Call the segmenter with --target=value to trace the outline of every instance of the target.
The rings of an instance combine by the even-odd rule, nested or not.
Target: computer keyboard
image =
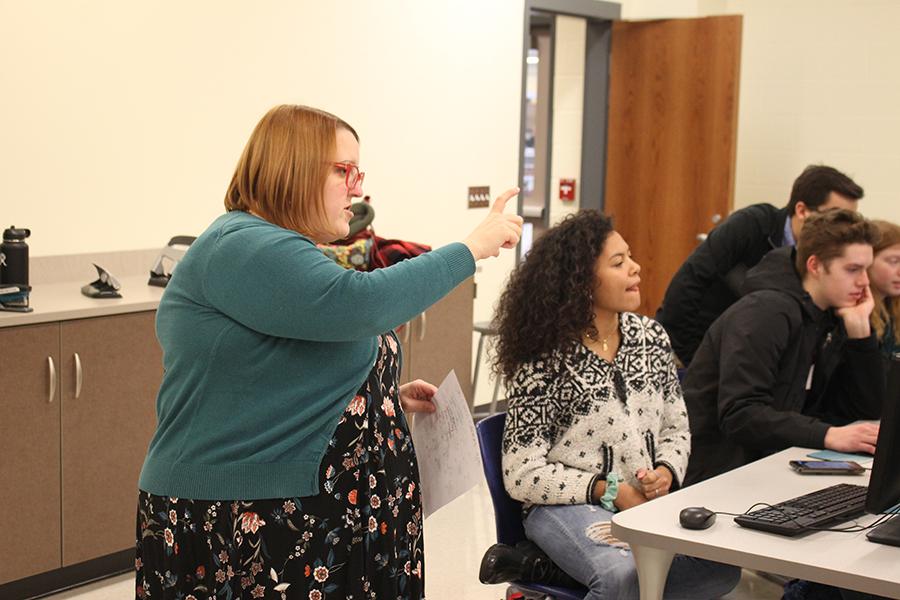
[[[867,486],[847,484],[838,484],[736,517],[735,522],[742,526],[788,536],[794,536],[808,531],[812,528],[819,528],[833,526],[835,521],[845,521],[863,514],[867,491]]]

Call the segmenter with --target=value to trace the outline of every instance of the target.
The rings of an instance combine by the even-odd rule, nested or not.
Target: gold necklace
[[[603,352],[608,352],[609,347],[608,345],[608,341],[611,336],[618,331],[619,323],[618,316],[617,314],[616,321],[613,326],[607,334],[602,339],[599,335],[599,331],[597,334],[593,334],[590,332],[586,332],[586,337],[595,342],[599,341]]]

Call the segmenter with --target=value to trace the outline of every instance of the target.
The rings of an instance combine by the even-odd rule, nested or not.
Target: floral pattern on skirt
[[[345,409],[319,469],[320,493],[316,496],[261,500],[203,501],[157,496],[141,491],[139,495],[137,525],[136,598],[185,599],[224,599],[249,598],[318,600],[347,599],[424,599],[424,566],[422,520],[417,463],[407,422],[400,406],[398,344],[395,334],[380,337],[378,357],[369,377]]]

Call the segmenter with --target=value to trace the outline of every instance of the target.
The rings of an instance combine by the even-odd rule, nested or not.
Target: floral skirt
[[[306,599],[424,599],[424,566],[421,503],[419,493],[417,463],[407,423],[400,406],[398,379],[399,366],[396,337],[391,334],[380,337],[378,358],[367,379],[342,416],[319,470],[321,492],[315,496],[259,500],[203,501],[158,496],[139,492],[137,527],[136,598],[183,599],[225,598]]]

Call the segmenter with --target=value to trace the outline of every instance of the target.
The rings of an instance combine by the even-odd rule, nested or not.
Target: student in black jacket
[[[675,353],[685,366],[689,365],[708,327],[740,296],[739,291],[747,271],[758,263],[770,250],[784,246],[793,246],[805,219],[812,213],[838,208],[856,210],[858,201],[863,195],[863,189],[847,176],[831,167],[812,164],[795,180],[788,205],[780,209],[768,204],[757,204],[738,210],[711,231],[705,241],[699,245],[683,264],[670,282],[656,318],[664,327],[669,335]]]
[[[866,269],[873,263],[872,247],[879,237],[874,225],[856,213],[838,209],[817,215],[805,221],[797,249],[786,247],[770,252],[747,276],[744,295],[709,328],[684,379],[683,388],[692,434],[692,449],[685,485],[704,480],[793,445],[849,452],[874,452],[878,425],[849,423],[879,417],[883,376],[877,341],[868,322],[874,305]]]

